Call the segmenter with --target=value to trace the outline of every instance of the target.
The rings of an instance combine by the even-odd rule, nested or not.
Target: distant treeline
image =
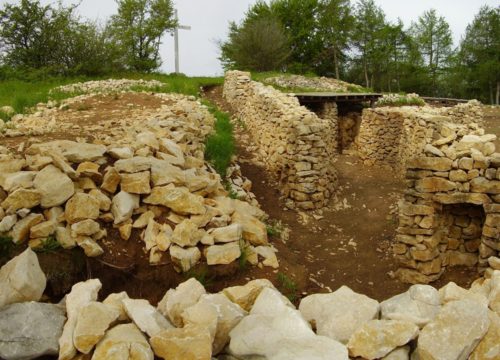
[[[60,1],[57,6],[48,5],[44,6],[37,0],[21,0],[14,4],[4,4],[0,11],[0,79],[18,77],[26,80],[56,75],[73,76],[77,75],[90,76],[99,76],[123,71],[148,72],[156,70],[161,64],[159,53],[160,40],[162,35],[176,26],[172,0],[117,0],[118,12],[105,23],[101,24],[83,19],[77,15],[77,6],[64,7]]]
[[[499,104],[500,90],[500,6],[495,8],[483,6],[470,24],[457,47],[453,47],[452,35],[448,23],[432,9],[423,13],[417,21],[406,27],[400,19],[394,23],[387,20],[383,10],[375,4],[374,0],[359,0],[354,3],[349,0],[273,0],[268,3],[260,1],[250,7],[241,23],[230,23],[228,40],[220,43],[222,64],[227,68],[235,68],[256,71],[282,71],[305,74],[310,73],[338,78],[366,86],[378,91],[401,92],[416,92],[422,95],[447,97],[476,98],[486,103]]]

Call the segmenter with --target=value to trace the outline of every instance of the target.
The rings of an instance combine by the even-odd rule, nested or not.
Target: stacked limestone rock
[[[69,93],[83,93],[87,94],[92,93],[105,93],[127,91],[135,89],[133,88],[149,89],[153,90],[156,88],[165,86],[165,83],[155,80],[148,80],[148,81],[141,79],[137,80],[125,79],[111,79],[103,81],[100,80],[75,83],[57,87],[51,90],[52,93],[62,92]]]
[[[307,77],[300,75],[282,75],[284,76],[279,76],[267,78],[263,81],[267,84],[275,85],[285,89],[305,89],[319,91],[342,92],[342,93],[355,91],[359,92],[362,88],[361,86],[345,82],[337,79],[324,77]]]
[[[295,97],[284,94],[271,87],[250,80],[249,73],[231,71],[226,73],[224,88],[224,96],[234,109],[238,117],[244,121],[258,149],[258,155],[270,173],[275,175],[280,181],[280,188],[284,196],[289,199],[288,206],[306,210],[320,209],[326,205],[335,188],[336,180],[336,174],[332,164],[333,155],[336,147],[335,134],[331,121],[319,118],[313,113],[300,105]]]
[[[232,360],[255,358],[272,360],[285,359],[305,359],[346,360],[351,358],[378,359],[496,359],[500,357],[500,271],[493,271],[490,278],[476,280],[468,291],[452,282],[438,290],[428,285],[413,285],[408,291],[380,303],[345,286],[331,293],[310,295],[302,299],[298,311],[267,279],[253,280],[242,286],[229,287],[216,294],[208,294],[202,285],[193,278],[168,291],[156,307],[143,299],[130,299],[125,292],[111,294],[102,301],[97,301],[101,283],[97,278],[75,284],[63,303],[57,305],[38,302],[45,288],[45,276],[39,267],[36,255],[29,249],[0,269],[0,357],[5,360],[32,359],[42,355],[58,355],[60,360],[81,359],[104,360],[110,359],[151,360],[156,356],[163,359]],[[496,266],[500,266],[500,258],[494,258]]]
[[[406,168],[406,162],[417,154],[421,154],[425,145],[431,142],[433,133],[439,124],[445,122],[467,125],[473,130],[479,129],[482,122],[482,111],[479,103],[473,100],[466,104],[461,104],[451,108],[413,107],[409,106],[397,107],[382,107],[363,110],[359,133],[355,142],[358,153],[366,165],[387,165],[396,170],[396,173],[403,175]]]
[[[399,204],[399,225],[394,252],[403,267],[396,272],[403,281],[426,283],[438,279],[447,266],[463,265],[470,266],[479,265],[480,270],[488,266],[488,257],[497,255],[500,250],[500,153],[495,153],[494,141],[497,135],[484,134],[484,130],[478,129],[473,125],[459,125],[451,123],[437,123],[435,129],[431,128],[431,142],[424,146],[424,153],[416,156],[407,163],[408,170],[406,174],[407,184],[404,201]]]
[[[15,154],[3,148],[0,155],[0,234],[10,236],[15,244],[28,243],[30,247],[37,248],[44,246],[54,237],[63,248],[82,247],[87,256],[100,256],[104,251],[99,242],[110,241],[107,229],[117,228],[121,238],[112,241],[127,241],[133,232],[139,232],[145,248],[150,253],[150,264],[159,264],[163,256],[170,256],[177,271],[187,271],[202,259],[210,265],[228,264],[240,257],[243,249],[250,263],[257,264],[259,254],[264,258],[264,265],[278,266],[273,247],[269,247],[263,211],[247,202],[229,198],[219,176],[204,161],[204,139],[213,129],[214,118],[201,103],[183,96],[163,95],[177,102],[157,110],[149,120],[132,117],[96,127],[95,143],[60,140],[32,144],[22,154]]]

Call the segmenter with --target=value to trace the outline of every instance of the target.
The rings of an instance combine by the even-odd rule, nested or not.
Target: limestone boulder
[[[76,325],[73,334],[73,341],[75,346],[78,351],[84,354],[88,354],[94,347],[104,336],[106,331],[113,322],[117,320],[119,316],[119,312],[115,309],[105,304],[96,301],[92,301],[81,308],[77,316]]]
[[[124,321],[129,319],[129,318],[126,312],[123,304],[123,300],[128,299],[130,299],[129,298],[128,294],[124,291],[123,292],[117,293],[113,293],[109,295],[103,300],[103,304],[105,304],[115,309],[119,314],[118,320],[120,321]]]
[[[231,224],[231,225],[214,229],[208,232],[213,236],[216,243],[226,243],[230,242],[239,241],[242,237],[242,226],[239,224]]]
[[[500,314],[489,311],[488,313],[490,324],[487,332],[472,352],[469,357],[470,360],[492,360],[500,358]]]
[[[140,203],[140,199],[139,195],[134,194],[130,194],[124,191],[122,191],[113,197],[112,201],[111,210],[114,217],[114,224],[122,223],[130,219],[134,210],[139,207]]]
[[[39,301],[46,287],[46,278],[40,267],[37,256],[29,247],[24,252],[7,262],[0,270],[0,308],[13,303],[31,301]]]
[[[134,323],[118,325],[107,331],[103,339],[98,343],[91,360],[107,360],[111,359],[124,360],[130,359],[139,360],[154,360],[154,354],[146,338]]]
[[[382,358],[384,360],[409,360],[410,358],[410,350],[411,350],[410,346],[404,346],[402,347],[398,347]]]
[[[47,355],[57,355],[59,350],[58,340],[61,335],[64,323],[66,319],[64,308],[56,305],[34,302],[25,302],[10,305],[3,307],[0,311],[0,358],[7,360],[28,359],[32,359]]]
[[[416,157],[418,158],[411,159],[408,163],[408,168],[417,169],[431,170],[436,171],[447,171],[451,170],[452,166],[452,160],[447,158],[435,157]]]
[[[72,224],[87,219],[91,219],[96,220],[99,216],[100,211],[99,209],[100,205],[98,200],[88,194],[82,193],[75,193],[67,202],[65,208],[65,216],[67,223]]]
[[[203,236],[203,231],[200,231],[195,223],[188,219],[185,219],[179,224],[175,227],[171,239],[172,243],[176,244],[182,247],[196,246]]]
[[[315,335],[308,323],[301,315],[278,291],[265,287],[260,293],[249,315],[243,318],[230,333],[229,353],[239,357],[254,355],[261,356],[267,359],[305,358],[318,359],[342,359],[347,360],[348,356],[346,347],[332,339]]]
[[[208,247],[206,252],[207,265],[230,264],[241,256],[241,250],[240,246],[238,242],[233,242],[222,245],[213,245]]]
[[[349,349],[350,356],[355,357],[362,357],[369,360],[377,359],[385,356],[398,347],[405,345],[418,336],[419,331],[418,326],[411,322],[395,320],[370,320],[364,324],[353,333],[347,345]]]
[[[143,200],[145,204],[160,205],[170,208],[175,212],[182,215],[197,215],[204,214],[206,210],[201,196],[195,195],[189,192],[188,188],[178,187],[167,186],[161,187],[154,187],[152,190],[150,195]]]
[[[41,201],[42,195],[38,190],[30,189],[26,189],[20,188],[9,194],[7,198],[0,205],[5,209],[6,213],[11,214],[15,213],[17,210],[25,208],[30,209],[39,205]]]
[[[133,157],[134,153],[133,154],[133,149],[129,147],[113,147],[108,150],[109,155],[114,158],[117,159],[128,159]]]
[[[299,310],[304,318],[314,326],[318,335],[326,336],[345,344],[348,342],[352,334],[361,326],[370,320],[378,318],[379,308],[379,303],[375,300],[363,295],[356,293],[346,286],[343,286],[331,294],[314,294],[306,297],[300,302]]]
[[[17,222],[13,227],[9,233],[12,238],[12,240],[15,244],[19,244],[24,242],[28,239],[30,232],[31,228],[42,222],[44,219],[43,215],[39,214],[32,213]]]
[[[223,289],[222,293],[231,301],[238,305],[246,311],[250,311],[256,299],[264,288],[269,288],[274,289],[274,285],[270,281],[266,279],[258,279],[249,281],[247,284],[240,286],[236,286],[230,287]]]
[[[152,163],[156,162],[157,159],[147,157],[137,156],[132,158],[124,159],[119,160],[114,163],[114,166],[117,171],[121,173],[125,172],[126,173],[135,173],[150,170]]]
[[[402,320],[412,322],[421,328],[434,319],[440,310],[440,298],[439,293],[434,287],[427,285],[413,285],[404,293],[393,297],[385,301],[380,304],[381,312],[381,318],[391,320]]]
[[[86,219],[71,225],[71,230],[74,236],[79,236],[81,235],[85,236],[89,236],[93,235],[99,231],[100,229],[100,224],[97,222],[91,219]]]
[[[439,295],[441,304],[445,304],[449,302],[458,300],[467,299],[481,303],[483,303],[486,307],[488,304],[488,299],[484,294],[475,292],[471,290],[464,289],[453,282],[451,282],[439,289]]]
[[[0,175],[0,187],[4,189],[7,192],[11,192],[19,188],[29,188],[33,187],[33,179],[37,173],[33,171],[19,171],[21,172],[9,173]]]
[[[184,185],[186,182],[186,176],[183,170],[178,167],[173,165],[168,162],[164,161],[160,161],[152,164],[151,169],[151,181],[155,187],[159,187],[165,185],[172,184],[180,186]]]
[[[232,216],[232,223],[239,224],[242,228],[242,235],[243,239],[256,246],[268,244],[268,238],[266,225],[255,217],[246,214],[239,211],[235,211]]]
[[[239,323],[246,313],[241,307],[231,301],[221,294],[207,294],[201,296],[199,301],[194,305],[184,310],[182,314],[183,323],[189,325],[197,325],[209,330],[212,340],[212,352],[215,356],[226,346],[229,341],[229,332]]]
[[[491,276],[490,283],[490,290],[491,288],[488,298],[489,304],[489,308],[499,314],[500,314],[500,270],[494,270]]]
[[[199,300],[201,296],[207,294],[202,284],[192,277],[190,279],[180,284],[177,288],[168,290],[162,299],[158,304],[158,310],[169,319],[171,323],[178,327],[182,327],[183,325],[182,314],[184,310],[196,304]]]
[[[425,177],[425,178],[417,180],[415,184],[415,189],[420,192],[445,192],[455,190],[456,186],[455,182],[443,178],[437,177]]]
[[[15,214],[11,215],[8,215],[2,218],[2,219],[0,222],[0,233],[4,233],[9,231],[15,225],[17,221],[17,215]]]
[[[128,174],[121,174],[121,181],[120,186],[122,191],[133,194],[148,194],[151,192],[150,181],[150,171],[145,171],[136,173]]]
[[[113,194],[116,192],[117,188],[121,181],[121,177],[118,171],[113,167],[108,167],[104,175],[103,180],[101,185],[101,189],[106,191],[111,194]]]
[[[488,308],[483,304],[467,299],[448,302],[433,321],[427,324],[422,330],[420,334],[416,351],[419,358],[423,360],[438,359],[467,359],[471,353],[484,336],[488,330],[490,323],[488,316]]]
[[[276,269],[279,267],[279,263],[276,254],[277,250],[274,247],[270,246],[256,246],[253,250],[256,254],[264,258],[263,262],[261,263],[265,266],[269,266]]]
[[[169,251],[175,270],[179,272],[187,272],[198,263],[201,258],[201,254],[200,250],[196,247],[183,248],[175,245],[169,247]]]
[[[206,328],[192,325],[189,325],[179,329],[175,328],[162,331],[150,339],[151,344],[155,354],[160,357],[167,360],[182,360],[186,359],[207,360],[212,360],[212,340],[209,332]]]
[[[129,318],[136,324],[139,329],[150,337],[152,337],[164,330],[173,328],[173,325],[154,307],[146,300],[140,299],[124,299],[122,302],[125,310]]]
[[[89,195],[93,197],[97,200],[99,201],[99,207],[101,211],[109,211],[111,207],[111,199],[100,190],[96,189],[92,189],[89,193]]]
[[[64,204],[74,193],[74,185],[71,179],[64,173],[56,167],[52,165],[48,165],[39,172],[37,174],[34,179],[34,186],[41,194],[41,207],[48,208]]]
[[[77,236],[76,241],[77,245],[83,249],[86,256],[89,257],[96,257],[101,255],[105,252],[104,251],[100,245],[93,239],[89,237],[85,236]]]
[[[500,194],[500,180],[487,180],[486,178],[482,177],[479,177],[472,179],[470,183],[471,188],[471,192],[479,193],[496,194]]]
[[[107,149],[102,145],[98,145],[86,143],[81,143],[68,140],[57,140],[40,144],[34,144],[27,149],[27,153],[32,155],[33,154],[43,153],[49,151],[54,151],[60,153],[70,162],[79,163],[86,161],[92,161],[97,160],[103,156]]]
[[[70,292],[66,297],[66,306],[67,320],[64,326],[62,335],[59,339],[59,360],[70,360],[76,355],[77,351],[73,339],[74,331],[77,324],[78,316],[83,307],[84,307],[91,302],[96,301],[98,293],[102,286],[101,282],[97,279],[93,279],[74,284]]]

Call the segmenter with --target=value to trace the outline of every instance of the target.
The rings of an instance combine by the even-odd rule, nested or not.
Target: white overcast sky
[[[180,71],[188,75],[219,75],[223,72],[218,59],[219,51],[215,41],[226,38],[229,20],[239,22],[250,5],[256,2],[255,0],[174,0],[179,16],[181,25],[191,25],[192,31],[180,30]],[[374,0],[382,8],[390,21],[395,21],[400,17],[407,27],[414,21],[426,10],[433,8],[449,22],[452,31],[455,45],[457,45],[467,26],[472,20],[482,5],[496,6],[500,5],[500,0]],[[116,11],[117,6],[114,0],[80,0],[79,13],[86,18],[105,20]],[[174,48],[172,35],[165,35],[161,49],[161,54],[163,61],[162,70],[171,73],[174,69]],[[74,4],[78,0],[61,0],[65,4]],[[1,6],[7,1],[13,3],[18,1],[12,0],[0,0]],[[41,0],[42,3],[57,3],[53,0]],[[350,0],[353,4],[355,0]]]

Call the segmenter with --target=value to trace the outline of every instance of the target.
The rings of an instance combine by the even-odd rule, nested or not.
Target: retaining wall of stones
[[[450,108],[415,107],[406,106],[402,107],[383,107],[363,110],[362,118],[358,136],[356,140],[356,147],[361,158],[368,165],[386,165],[396,170],[397,174],[404,176],[407,161],[415,156],[423,153],[424,146],[432,141],[433,132],[439,124],[446,122],[456,124],[471,125],[472,129],[478,129],[483,125],[482,112],[479,102],[473,101]]]
[[[288,199],[287,206],[307,210],[320,209],[326,205],[336,186],[337,176],[332,164],[332,160],[337,146],[336,135],[337,134],[336,111],[333,107],[322,109],[325,114],[324,120],[299,104],[298,100],[293,96],[285,94],[273,88],[251,80],[249,73],[234,71],[226,72],[224,87],[224,97],[233,108],[238,118],[244,121],[258,149],[258,157],[265,165],[268,171],[278,179],[283,196]]]
[[[438,279],[448,266],[464,265],[470,267],[477,266],[481,272],[487,265],[487,259],[492,256],[496,256],[500,250],[500,154],[495,152],[496,135],[486,134],[474,124],[465,125],[427,122],[430,141],[424,146],[422,154],[417,154],[406,162],[407,170],[405,175],[407,183],[404,199],[399,205],[399,225],[393,250],[402,267],[397,272],[397,276],[404,281],[412,283],[427,283]]]

